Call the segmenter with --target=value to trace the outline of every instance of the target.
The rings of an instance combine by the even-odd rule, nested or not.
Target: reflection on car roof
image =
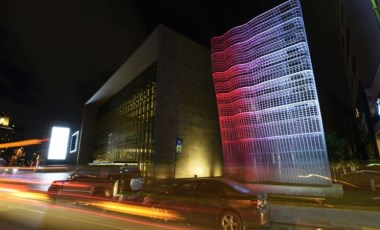
[[[203,178],[184,178],[176,179],[176,184],[178,183],[192,181],[218,181],[223,183],[233,188],[242,193],[258,195],[260,193],[251,189],[245,185],[241,183],[229,178],[219,177],[205,177]]]

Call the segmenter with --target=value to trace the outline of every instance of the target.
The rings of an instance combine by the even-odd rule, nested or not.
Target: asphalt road
[[[27,197],[20,197],[1,192],[0,193],[0,229],[5,230],[52,230],[81,230],[85,229],[98,230],[113,230],[148,230],[152,229],[173,230],[211,230],[217,228],[210,226],[202,226],[170,221],[168,222],[157,222],[147,218],[111,212],[85,206],[63,203],[56,204],[46,201],[40,201],[36,199],[32,199]],[[283,230],[301,230],[324,229],[321,228],[274,223],[270,229]]]
[[[137,216],[128,214],[105,211],[98,208],[95,209],[81,205],[63,204],[53,204],[44,196],[48,187],[53,180],[66,179],[68,172],[60,172],[38,173],[28,171],[10,175],[0,174],[0,228],[5,230],[10,229],[14,230],[21,229],[36,229],[36,230],[47,229],[121,229],[191,229],[207,230],[216,228],[208,226],[197,226],[185,223],[171,221],[167,222],[156,222],[146,217]],[[272,203],[273,223],[270,229],[287,230],[309,230],[313,229],[326,230],[341,230],[345,229],[356,230],[380,230],[380,223],[378,220],[380,213],[378,210],[363,210],[347,207],[332,207],[324,204],[308,206],[306,205],[280,204]],[[22,192],[20,194],[13,192],[17,190]]]
[[[67,230],[76,230],[89,229],[93,230],[116,229],[134,230],[177,229],[192,229],[182,224],[176,223],[158,223],[145,218],[141,218],[133,216],[118,214],[76,205],[56,205],[45,202],[14,198],[8,196],[6,199],[0,199],[0,217],[1,229],[19,230],[29,229],[34,230],[51,229],[58,230],[62,229]],[[1,194],[1,198],[5,198],[5,194]]]

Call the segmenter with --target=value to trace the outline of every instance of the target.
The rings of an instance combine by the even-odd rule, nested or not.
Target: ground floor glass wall
[[[138,76],[99,108],[97,119],[95,160],[101,160],[115,162],[134,162],[138,163],[145,177],[151,177],[153,172],[152,166],[154,139],[153,132],[155,112],[156,87],[155,83],[156,69],[155,63]]]

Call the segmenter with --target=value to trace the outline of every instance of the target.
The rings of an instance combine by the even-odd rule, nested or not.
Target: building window
[[[153,127],[155,114],[156,96],[156,65],[154,64],[148,68],[133,80],[98,109],[96,137],[97,144],[94,156],[98,160],[129,162],[137,162],[140,166],[143,176],[148,177],[152,176],[153,144],[154,144]]]

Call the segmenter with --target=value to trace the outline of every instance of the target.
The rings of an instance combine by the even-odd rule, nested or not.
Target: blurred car
[[[120,200],[128,199],[128,194],[141,190],[143,183],[143,179],[140,170],[137,166],[123,163],[109,163],[105,164],[91,164],[87,166],[83,166],[78,168],[70,174],[66,180],[61,180],[53,181],[47,190],[48,194],[53,200],[62,199],[82,199],[86,198],[95,199],[101,199]]]
[[[2,158],[0,158],[0,173],[3,173],[4,172],[4,168],[6,165],[6,161]]]
[[[6,163],[5,159],[1,158],[0,159],[0,166],[5,166],[6,164]]]
[[[152,207],[152,210],[163,213],[169,211],[173,211],[180,214],[187,221],[194,222],[198,222],[202,224],[207,223],[221,227],[221,229],[234,229],[239,230],[249,228],[264,228],[268,227],[270,223],[271,211],[267,203],[267,197],[265,193],[259,193],[253,191],[244,185],[230,179],[224,178],[192,178],[178,181],[174,186],[164,191],[147,195],[143,201],[143,205]],[[159,213],[156,213],[153,218],[161,217]]]

